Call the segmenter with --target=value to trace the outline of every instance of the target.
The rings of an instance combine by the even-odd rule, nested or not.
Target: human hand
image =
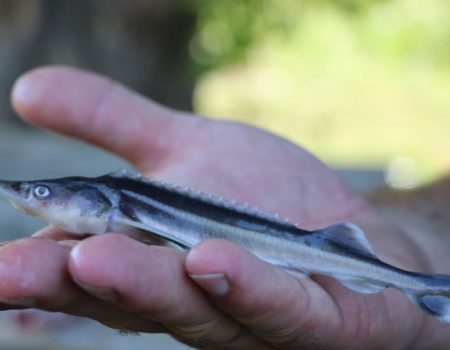
[[[220,349],[328,348],[337,349],[422,348],[444,344],[445,328],[422,312],[395,289],[369,296],[351,292],[331,279],[323,277],[298,278],[258,259],[238,246],[222,240],[206,241],[186,253],[162,247],[148,246],[116,233],[84,239],[73,248],[48,239],[25,238],[0,249],[0,296],[5,308],[35,307],[89,317],[115,328],[144,332],[167,332],[184,342],[198,347]],[[419,271],[429,270],[432,264],[408,236],[378,215],[362,198],[350,191],[334,173],[310,154],[290,143],[267,132],[233,122],[215,121],[168,109],[96,75],[66,68],[44,68],[30,72],[18,81],[13,92],[13,103],[18,113],[30,123],[95,144],[125,158],[145,175],[249,203],[271,212],[278,212],[309,230],[342,221],[353,221],[364,229],[380,258],[397,266]],[[191,278],[190,276],[217,274],[224,274],[226,279]]]

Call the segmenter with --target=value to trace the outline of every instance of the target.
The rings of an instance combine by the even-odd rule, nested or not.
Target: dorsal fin
[[[378,259],[364,233],[359,227],[351,223],[339,223],[318,231],[316,231],[315,235],[321,237],[325,242],[329,244],[332,249],[340,248],[347,253],[354,253],[366,256],[371,258]]]

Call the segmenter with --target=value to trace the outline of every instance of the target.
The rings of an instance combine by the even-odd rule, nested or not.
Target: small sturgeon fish
[[[442,275],[418,273],[400,269],[383,262],[376,257],[362,230],[350,223],[342,223],[314,231],[306,231],[266,213],[215,197],[121,172],[117,172],[94,178],[74,177],[36,181],[0,181],[0,196],[14,207],[32,215],[40,217],[62,230],[75,233],[101,234],[107,232],[120,232],[150,243],[173,245],[183,249],[188,249],[205,239],[220,238],[229,240],[247,249],[260,258],[284,269],[309,274],[319,274],[331,276],[352,290],[362,293],[377,293],[388,287],[396,288],[404,293],[417,305],[443,322],[450,323],[450,275]]]

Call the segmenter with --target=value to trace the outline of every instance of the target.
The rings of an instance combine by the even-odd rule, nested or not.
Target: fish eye
[[[36,198],[41,199],[47,198],[50,194],[50,191],[48,187],[42,185],[38,185],[40,186],[35,187],[33,191],[33,195],[34,194]]]

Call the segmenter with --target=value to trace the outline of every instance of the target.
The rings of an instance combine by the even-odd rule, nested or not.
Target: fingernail
[[[82,288],[84,290],[90,294],[98,298],[108,302],[115,303],[119,301],[118,294],[112,289],[107,287],[103,287],[95,286],[81,282],[77,280],[75,280],[76,284]]]
[[[0,304],[11,305],[9,306],[26,307],[33,307],[37,305],[37,303],[34,299],[20,298],[10,298],[0,297]]]
[[[226,295],[230,290],[230,284],[228,280],[224,274],[220,273],[216,273],[214,274],[190,274],[190,276],[193,280],[210,294],[216,297],[222,297]]]

